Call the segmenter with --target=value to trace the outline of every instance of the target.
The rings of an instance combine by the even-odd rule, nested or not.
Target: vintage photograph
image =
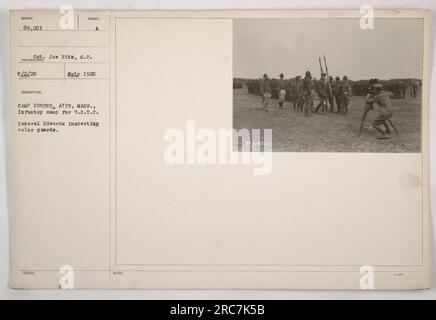
[[[423,19],[375,19],[371,26],[362,26],[360,19],[235,19],[233,25],[233,129],[272,129],[272,152],[343,152],[416,153],[421,151],[421,130],[423,47]],[[234,147],[241,151],[242,140],[234,139]]]

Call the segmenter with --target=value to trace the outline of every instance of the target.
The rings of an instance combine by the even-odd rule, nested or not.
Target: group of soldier
[[[294,110],[302,112],[308,117],[311,113],[334,113],[347,115],[352,93],[350,80],[345,75],[341,80],[338,76],[334,79],[325,73],[321,73],[321,77],[319,80],[313,79],[310,71],[307,71],[304,78],[297,76],[289,81],[290,88],[282,73],[280,79],[273,82],[265,73],[259,84],[263,107],[265,111],[269,111],[269,105],[272,95],[273,89],[278,91],[278,107],[282,110],[286,98],[287,90],[290,92],[290,97]],[[392,132],[392,128],[397,134],[397,130],[391,120],[393,114],[391,110],[390,97],[392,96],[392,92],[385,90],[382,83],[376,79],[371,79],[367,88],[364,114],[361,121],[360,133],[361,133],[367,113],[371,110],[375,110],[375,105],[378,105],[378,115],[372,123],[373,128],[382,136],[378,138],[387,139]],[[314,97],[316,93],[319,98],[318,106],[314,107]]]
[[[319,80],[313,79],[310,71],[306,71],[304,79],[298,76],[288,82],[284,79],[284,75],[280,74],[280,79],[272,81],[265,73],[260,83],[260,91],[262,98],[262,103],[265,111],[269,111],[269,105],[273,89],[278,91],[278,100],[279,108],[283,109],[283,105],[286,98],[287,91],[290,91],[290,97],[294,110],[304,112],[307,117],[312,113],[320,113],[325,114],[329,112],[346,115],[348,111],[350,100],[352,93],[351,88],[351,84],[347,77],[333,79],[333,77],[327,77],[327,74],[323,72]],[[319,98],[319,104],[314,108],[314,98],[317,94]]]
[[[408,97],[413,98],[418,98],[420,94],[420,90],[421,86],[420,81],[416,79],[393,79],[386,81],[378,81],[382,83],[385,90],[392,92],[394,98],[399,99],[404,99]],[[375,79],[368,80],[358,80],[353,82],[353,94],[359,96],[365,96],[366,94],[369,83]]]

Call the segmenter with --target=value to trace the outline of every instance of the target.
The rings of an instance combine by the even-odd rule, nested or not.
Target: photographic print
[[[233,49],[234,53],[233,72],[233,126],[235,130],[272,129],[272,151],[279,152],[373,152],[388,153],[421,152],[421,98],[423,57],[423,19],[375,19],[369,28],[363,28],[359,19],[235,19],[233,25]],[[234,140],[234,146],[241,150],[241,141]]]

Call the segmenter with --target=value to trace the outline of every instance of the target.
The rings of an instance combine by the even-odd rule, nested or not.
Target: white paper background
[[[3,0],[0,4],[0,28],[1,54],[0,69],[1,75],[0,96],[1,100],[0,117],[0,244],[0,298],[5,299],[51,298],[70,299],[76,298],[90,299],[94,298],[153,299],[256,299],[336,299],[340,298],[361,299],[397,298],[402,299],[436,299],[436,288],[426,291],[386,292],[372,292],[350,291],[346,292],[330,291],[225,291],[192,291],[151,290],[135,291],[131,290],[121,291],[17,291],[9,289],[9,225],[7,201],[8,197],[7,181],[8,115],[8,41],[8,11],[11,7],[15,9],[48,8],[56,9],[63,5],[69,5],[79,9],[182,9],[292,9],[356,9],[365,4],[370,4],[375,8],[415,8],[432,10],[432,41],[431,45],[433,49],[436,23],[436,2],[432,0],[395,0],[380,0],[376,1],[346,0],[337,1],[329,0],[295,0],[291,1],[267,0],[238,1],[223,0],[207,1],[203,0],[191,1],[186,0],[182,2],[176,0],[168,1],[117,1],[113,0],[99,1],[23,1]],[[436,174],[434,157],[436,149],[436,140],[431,139],[435,132],[436,114],[432,106],[436,101],[436,87],[434,82],[436,75],[433,65],[435,52],[431,49],[430,109],[430,148],[431,160],[430,164],[431,186],[430,192],[431,200],[436,200],[435,184]],[[432,265],[435,261],[435,221],[431,218]],[[432,285],[436,287],[436,272],[433,265],[432,272]]]

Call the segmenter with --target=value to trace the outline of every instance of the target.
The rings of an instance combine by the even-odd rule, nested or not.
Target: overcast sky
[[[234,19],[233,36],[234,45],[233,72],[234,77],[251,78],[260,78],[265,72],[272,78],[283,72],[286,78],[302,75],[309,69],[318,79],[320,72],[318,56],[326,55],[330,75],[338,76],[348,75],[352,80],[375,78],[383,79],[400,78],[421,78],[422,65],[423,24],[421,19],[379,19],[374,21],[374,30],[360,30],[359,19],[288,19],[284,20],[258,19]]]

